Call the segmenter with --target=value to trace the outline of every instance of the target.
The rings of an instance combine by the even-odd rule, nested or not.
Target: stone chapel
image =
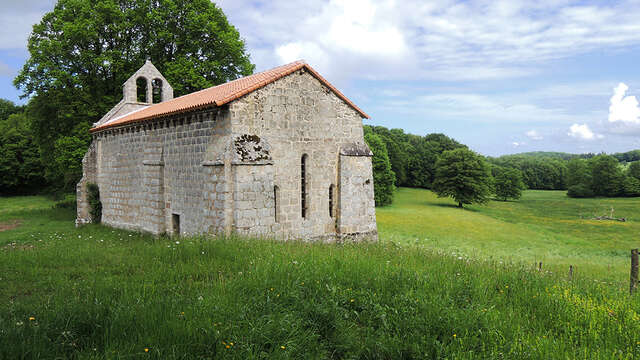
[[[169,83],[151,62],[147,62],[124,83],[122,100],[91,128],[92,142],[83,160],[83,176],[77,187],[77,225],[91,222],[87,194],[87,183],[98,184],[102,206],[102,223],[110,226],[159,234],[227,234],[234,233],[275,238],[333,241],[377,239],[371,153],[364,141],[362,120],[368,116],[305,62],[299,61],[176,98]]]

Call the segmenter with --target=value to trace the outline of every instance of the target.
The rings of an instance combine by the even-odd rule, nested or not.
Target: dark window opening
[[[172,220],[173,234],[176,235],[180,235],[180,215],[178,214],[172,214]]]
[[[162,102],[162,87],[163,85],[162,80],[158,79],[154,79],[153,81],[152,79],[152,94],[153,98],[152,100],[154,104]]]
[[[279,208],[278,195],[279,190],[278,186],[274,186],[273,194],[274,198],[274,219],[277,224],[279,221]]]
[[[144,77],[140,77],[136,80],[137,94],[137,102],[141,102],[146,103],[148,102],[147,97],[147,81]]]
[[[306,175],[307,177],[306,170],[307,156],[306,154],[302,156],[301,163],[301,214],[302,218],[306,218],[307,212],[307,192]]]
[[[329,215],[332,219],[334,216],[334,186],[332,183],[329,187],[329,195],[328,193],[329,199]]]

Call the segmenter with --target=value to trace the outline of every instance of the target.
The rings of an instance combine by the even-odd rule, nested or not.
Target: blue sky
[[[635,97],[640,95],[640,21],[640,3],[636,1],[607,2],[491,0],[487,1],[355,0],[303,1],[278,0],[262,1],[221,0],[217,2],[245,40],[258,71],[303,58],[371,116],[365,123],[401,128],[416,134],[443,132],[481,153],[492,156],[526,151],[615,152],[640,148],[640,107]],[[0,97],[18,101],[19,91],[12,86],[12,79],[27,57],[26,40],[33,24],[55,4],[50,0],[27,0],[12,2],[1,0],[0,10]]]

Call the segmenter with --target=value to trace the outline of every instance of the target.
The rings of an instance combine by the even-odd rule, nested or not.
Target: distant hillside
[[[570,160],[574,158],[590,158],[596,155],[592,153],[582,154],[575,154],[560,152],[535,151],[534,151],[532,152],[526,152],[514,154],[504,155],[496,158],[520,157],[543,158],[557,159],[564,160]]]
[[[601,154],[588,153],[576,154],[561,152],[533,151],[535,152],[526,152],[501,156],[496,159],[516,157],[543,158],[565,160],[570,160],[575,158],[588,159]],[[632,150],[627,152],[610,154],[621,162],[631,162],[640,160],[640,150]]]

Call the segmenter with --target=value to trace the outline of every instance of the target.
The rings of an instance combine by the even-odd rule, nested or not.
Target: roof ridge
[[[360,109],[309,65],[303,60],[298,60],[293,62],[254,74],[232,80],[228,82],[180,96],[163,102],[151,105],[143,109],[128,113],[117,119],[112,119],[91,129],[91,133],[113,127],[193,110],[207,107],[212,105],[221,106],[267,85],[302,68],[307,69],[309,73],[335,93],[341,99],[365,118],[370,117]]]

